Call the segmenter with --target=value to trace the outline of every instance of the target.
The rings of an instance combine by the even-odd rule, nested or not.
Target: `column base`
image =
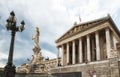
[[[14,65],[8,64],[4,67],[4,70],[3,77],[15,77],[16,70],[15,69],[16,67]]]

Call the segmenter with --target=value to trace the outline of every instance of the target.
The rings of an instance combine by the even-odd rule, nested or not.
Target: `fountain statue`
[[[37,72],[43,72],[43,70],[45,67],[43,61],[42,53],[40,52],[41,50],[39,46],[39,42],[40,30],[37,26],[36,29],[36,35],[34,36],[33,34],[32,39],[34,42],[34,48],[33,49],[34,55],[32,55],[32,59],[30,63],[31,67],[31,72],[34,72],[35,74],[35,70]],[[38,69],[36,68],[42,68],[40,69],[36,70]]]
[[[36,27],[36,34],[32,36],[32,40],[34,41],[34,45],[33,50],[34,54],[32,55],[32,59],[28,61],[31,61],[27,64],[28,63],[24,63],[21,65],[22,66],[18,68],[17,71],[17,72],[22,73],[48,73],[50,68],[51,68],[55,67],[56,63],[55,65],[56,62],[56,59],[50,60],[42,60],[44,59],[42,55],[41,49],[39,45],[39,41],[40,31],[39,27]]]

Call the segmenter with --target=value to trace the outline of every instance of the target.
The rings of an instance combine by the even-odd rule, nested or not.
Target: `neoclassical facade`
[[[106,70],[106,72],[103,72],[105,69],[101,67],[106,67],[109,69],[110,65],[110,61],[115,58],[117,57],[118,59],[119,55],[119,49],[120,37],[120,33],[118,29],[110,16],[110,15],[107,16],[102,18],[87,22],[78,24],[76,24],[69,30],[58,39],[56,40],[57,50],[58,50],[57,53],[58,58],[60,57],[60,52],[62,52],[62,60],[61,65],[63,66],[53,69],[52,72],[53,73],[59,69],[59,73],[60,72],[80,72],[82,73],[82,77],[93,77],[91,76],[90,75],[90,71],[95,72],[97,76],[98,77],[109,77],[108,74],[108,73],[112,73],[109,71],[111,70]],[[119,76],[115,74],[116,75],[112,75],[112,77],[119,77]],[[58,66],[60,64],[58,59]],[[116,71],[118,72],[118,68]],[[61,68],[62,71],[60,71]],[[99,69],[101,70],[96,70]],[[118,63],[118,60],[117,61]],[[103,73],[105,74],[102,74]]]

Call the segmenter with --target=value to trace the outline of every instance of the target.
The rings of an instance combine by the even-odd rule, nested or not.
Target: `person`
[[[93,77],[96,77],[96,71],[93,72]]]

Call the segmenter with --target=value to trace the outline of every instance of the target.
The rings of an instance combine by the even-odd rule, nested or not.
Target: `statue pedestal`
[[[46,68],[44,62],[43,61],[44,57],[43,59],[42,55],[41,51],[40,53],[41,49],[37,47],[34,47],[33,50],[34,53],[32,61],[30,67],[31,65],[30,72],[33,73],[44,73],[45,72],[44,69]]]

